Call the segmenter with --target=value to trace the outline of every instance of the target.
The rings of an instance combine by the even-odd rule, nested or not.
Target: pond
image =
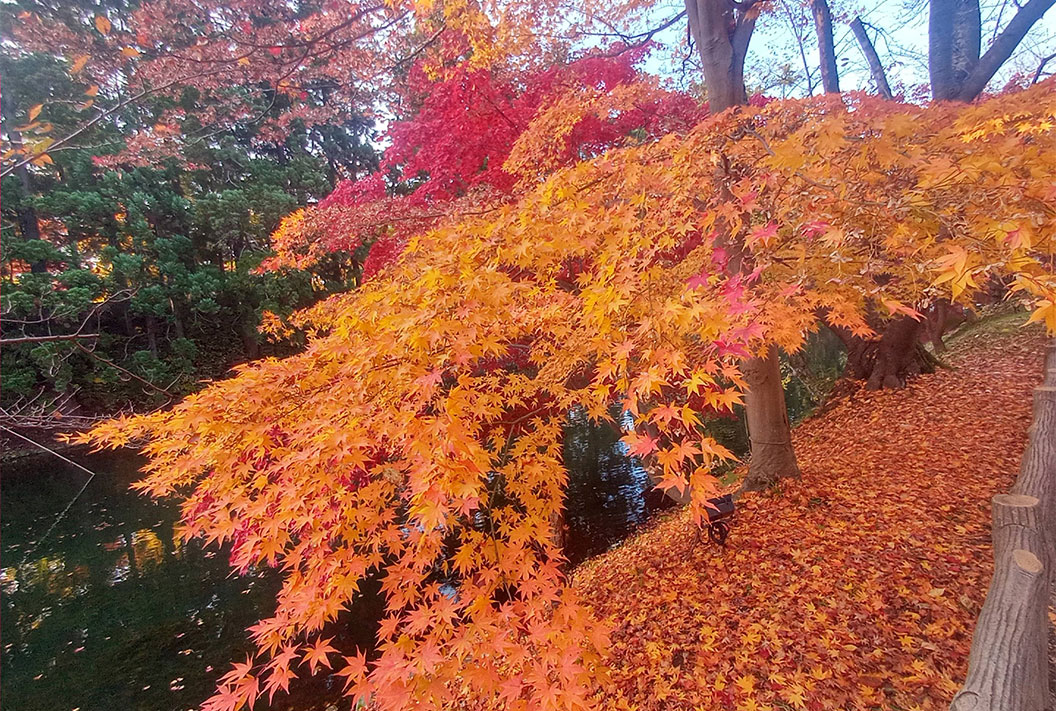
[[[231,574],[225,551],[179,541],[174,534],[178,508],[171,502],[156,502],[128,490],[144,460],[130,452],[74,456],[77,462],[98,473],[77,497],[90,475],[53,457],[36,457],[4,466],[0,483],[0,560],[2,588],[0,686],[5,711],[103,711],[108,709],[166,711],[195,708],[211,695],[218,677],[251,649],[244,629],[272,612],[279,581],[273,570],[242,578]],[[573,417],[566,434],[565,457],[570,473],[569,501],[576,504],[566,514],[566,553],[572,565],[601,552],[628,535],[665,502],[651,490],[644,469],[623,454],[615,432]],[[373,638],[383,607],[375,582],[340,623],[340,641],[366,647]],[[271,709],[330,709],[341,696],[333,679],[320,678],[292,683],[290,695],[277,694]]]

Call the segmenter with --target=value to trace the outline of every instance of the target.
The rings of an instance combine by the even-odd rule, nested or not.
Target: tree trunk
[[[944,298],[935,303],[928,313],[922,338],[923,341],[931,343],[935,353],[945,352],[946,348],[942,338],[947,328],[950,314],[950,303]]]
[[[743,73],[745,58],[758,13],[758,3],[744,3],[741,10],[727,0],[685,0],[691,35],[697,44],[703,67],[709,110],[716,113],[747,102]],[[771,485],[782,477],[798,475],[799,471],[791,444],[791,434],[776,348],[770,347],[765,357],[748,359],[742,367],[749,390],[744,400],[751,441],[749,472],[744,484],[745,489],[762,489]],[[743,270],[742,259],[732,258],[729,267],[731,276]],[[731,242],[739,241],[737,236],[731,234],[726,237]],[[731,254],[741,251],[733,246]]]
[[[159,351],[157,335],[157,326],[155,317],[149,314],[145,316],[146,324],[146,329],[148,341],[148,346],[150,351],[155,358],[159,358]]]
[[[923,331],[922,342],[931,343],[934,353],[943,353],[946,349],[943,339],[945,334],[972,319],[974,315],[962,306],[958,304],[953,304],[945,299],[939,299],[927,312]]]
[[[1016,14],[983,56],[974,63],[972,71],[962,83],[959,94],[956,98],[961,101],[972,101],[982,92],[1001,66],[1005,63],[1028,32],[1054,4],[1054,0],[1031,0],[1018,10]]]
[[[876,85],[879,95],[888,100],[893,100],[893,94],[887,79],[886,73],[873,44],[868,35],[860,17],[855,17],[850,26],[865,56],[873,79]]]
[[[979,59],[981,35],[981,20],[979,0],[931,0],[929,7],[929,70],[933,100],[957,100],[962,86],[975,67]]]
[[[1030,30],[1052,6],[1056,0],[1032,0],[1018,7],[1016,14],[1000,33],[985,54],[980,57],[981,43],[981,18],[978,0],[931,0],[929,18],[929,70],[933,100],[974,101]]]
[[[564,507],[551,514],[550,522],[551,538],[552,545],[559,551],[563,551],[567,543],[567,528]]]
[[[179,313],[180,309],[176,305],[175,300],[171,298],[169,299],[171,312],[173,317],[173,322],[175,329],[175,334],[177,339],[185,339],[185,332],[183,326],[183,321]]]
[[[926,352],[920,342],[923,323],[906,316],[889,322],[878,339],[864,339],[841,327],[833,326],[832,330],[841,338],[847,350],[847,359],[844,376],[856,380],[866,380],[868,390],[904,388],[908,377],[934,371],[935,359]]]
[[[253,323],[249,322],[248,317],[242,321],[241,329],[241,333],[245,354],[248,360],[256,360],[259,356],[259,343],[257,330]]]
[[[909,317],[903,317],[890,323],[881,337],[875,361],[867,382],[867,388],[872,390],[881,389],[894,389],[904,387],[908,377],[922,373],[917,351],[922,323]]]
[[[16,212],[16,221],[21,238],[28,241],[41,239],[38,216],[34,208],[29,202],[33,194],[32,178],[26,165],[19,165],[14,171],[20,183],[23,194]],[[7,123],[10,143],[14,149],[19,150],[23,147],[23,143],[20,132],[13,129],[17,122],[14,115],[18,110],[11,100],[4,100],[3,105],[3,116]],[[38,274],[47,272],[47,266],[45,261],[37,261],[30,265],[31,273]]]
[[[818,39],[818,44],[820,56],[820,66],[824,93],[839,93],[839,78],[834,45],[832,18],[827,0],[812,0],[811,7]]]
[[[696,44],[702,64],[709,110],[715,114],[733,106],[747,104],[747,97],[744,84],[744,63],[748,45],[758,12],[754,6],[743,12],[736,11],[733,5],[725,0],[685,0],[691,36]]]
[[[743,485],[744,490],[760,490],[770,487],[781,478],[800,475],[791,440],[790,424],[788,418],[777,348],[771,345],[765,356],[751,359],[745,362],[742,369],[749,389],[745,396],[745,408],[751,446],[748,474]]]

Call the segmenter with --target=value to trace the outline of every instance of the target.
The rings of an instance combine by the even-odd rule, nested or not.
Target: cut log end
[[[998,494],[993,497],[992,501],[995,506],[1018,508],[1029,508],[1039,505],[1039,500],[1032,496],[1017,494]]]
[[[974,711],[980,707],[980,695],[973,692],[963,691],[956,696],[951,705],[950,711]]]
[[[1036,555],[1026,550],[1018,549],[1012,552],[1013,564],[1020,570],[1032,576],[1041,574],[1043,570],[1043,565]]]

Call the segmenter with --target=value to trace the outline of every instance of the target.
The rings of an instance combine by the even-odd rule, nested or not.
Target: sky
[[[863,54],[849,27],[849,22],[856,16],[861,17],[886,68],[889,82],[896,94],[902,91],[906,99],[923,100],[928,96],[927,50],[928,0],[887,0],[848,2],[841,0],[830,0],[834,19],[834,37],[842,90],[875,90]],[[760,90],[769,96],[806,96],[811,88],[815,94],[820,92],[819,60],[813,22],[806,0],[772,0],[770,10],[761,17],[751,41],[745,75],[749,90]],[[1036,24],[1012,57],[991,83],[990,89],[1000,89],[1016,73],[1032,77],[1041,58],[1056,53],[1056,11],[1055,7]],[[646,70],[668,77],[683,87],[700,80],[700,70],[693,57],[686,61],[685,21],[655,36],[657,43],[666,49],[654,53],[647,63]],[[1003,28],[1015,14],[1015,0],[982,0],[984,53],[993,40],[995,29]],[[663,2],[653,10],[655,27],[685,8],[681,2]],[[1056,58],[1048,64],[1043,77],[1056,72]],[[803,60],[804,54],[812,76],[809,89]],[[803,51],[801,55],[797,34],[803,39]]]

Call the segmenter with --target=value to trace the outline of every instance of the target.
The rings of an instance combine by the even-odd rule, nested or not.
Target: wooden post
[[[1043,515],[1039,500],[1033,496],[1010,494],[998,494],[992,498],[992,535],[995,564],[1004,559],[1014,550],[1019,549],[1026,550],[1034,554],[1041,560],[1044,554],[1042,521]]]
[[[1043,565],[1033,553],[1017,548],[997,562],[995,572],[973,636],[968,674],[965,684],[954,698],[950,711],[1041,711],[1046,708],[1048,695],[1046,650],[1044,644],[1047,589]]]
[[[1048,639],[1051,632],[1047,611],[1056,560],[1056,343],[1056,339],[1049,343],[1046,353],[1043,384],[1034,389],[1033,420],[1019,475],[1011,493],[993,496],[992,519],[995,571],[973,635],[967,680],[951,704],[951,711],[1040,711],[1048,707],[1049,691]]]
[[[1044,369],[1045,375],[1043,385],[1050,387],[1056,387],[1056,339],[1051,339],[1047,347],[1046,352]]]
[[[1038,499],[1040,503],[1038,528],[1041,534],[1040,547],[1035,549],[1051,577],[1056,563],[1056,367],[1046,370],[1046,384],[1036,387],[1033,394],[1033,421],[1029,431],[1029,441],[1023,457],[1019,476],[1011,490],[1012,494],[1030,496]],[[1056,348],[1050,345],[1046,360],[1051,364],[1056,360]]]

